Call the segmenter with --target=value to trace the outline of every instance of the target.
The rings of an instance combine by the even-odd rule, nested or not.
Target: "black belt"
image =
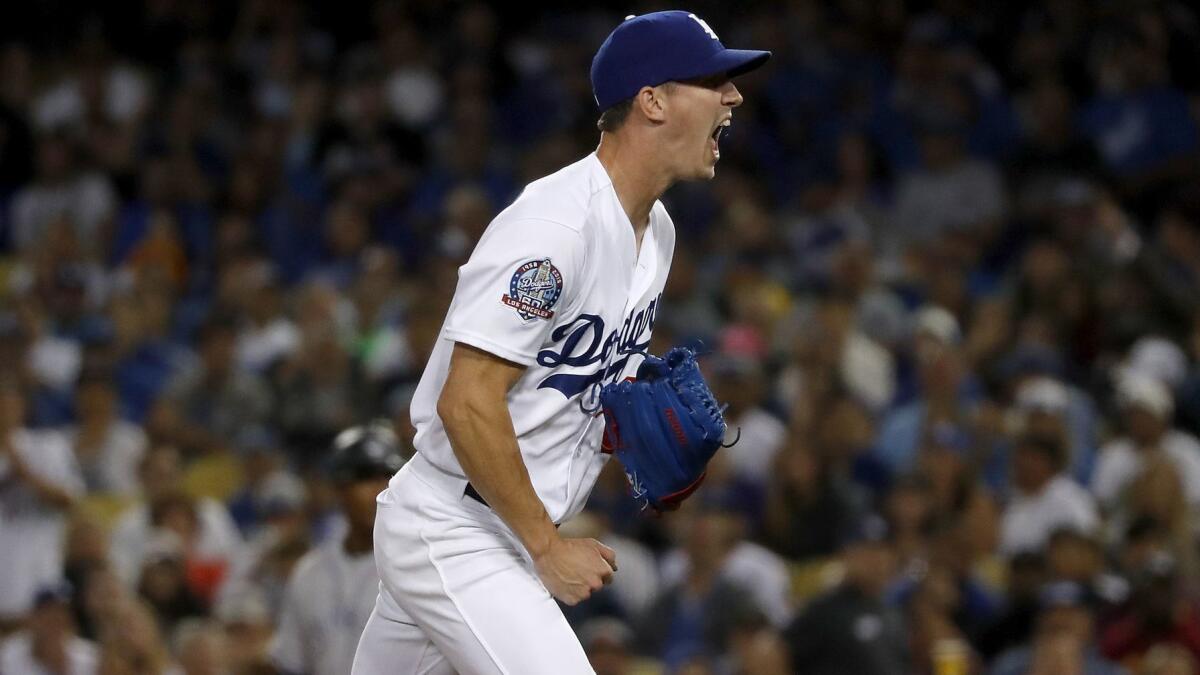
[[[472,499],[490,509],[491,507],[477,490],[468,482],[464,490],[464,495]],[[555,527],[557,530],[560,526],[559,523],[555,523]]]
[[[478,491],[473,486],[469,481],[465,486],[464,495],[489,508],[490,506]]]

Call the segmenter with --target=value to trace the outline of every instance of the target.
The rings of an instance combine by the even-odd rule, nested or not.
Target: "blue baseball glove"
[[[623,466],[635,498],[644,500],[658,511],[673,510],[699,487],[704,478],[708,461],[722,445],[726,427],[722,412],[699,369],[694,351],[677,346],[661,358],[648,355],[638,370],[636,380],[606,385],[599,395],[605,418],[604,448],[612,451]]]

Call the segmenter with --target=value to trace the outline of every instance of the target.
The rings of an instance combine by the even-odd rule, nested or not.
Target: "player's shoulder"
[[[593,153],[553,173],[529,183],[516,200],[497,217],[497,221],[549,221],[580,233],[589,221],[589,215],[594,197],[607,189],[611,189],[611,182],[599,161]]]

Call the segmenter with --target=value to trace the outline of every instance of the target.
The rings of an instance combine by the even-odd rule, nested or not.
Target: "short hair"
[[[596,127],[602,132],[613,132],[619,129],[627,119],[632,109],[635,96],[617,103],[602,112]],[[659,85],[668,93],[673,90],[676,84],[674,81],[668,81]]]
[[[629,98],[615,104],[602,112],[597,122],[597,128],[602,132],[614,132],[622,126],[628,117],[632,109],[633,99]]]

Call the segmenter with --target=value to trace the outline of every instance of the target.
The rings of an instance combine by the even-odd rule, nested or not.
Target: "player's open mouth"
[[[712,150],[714,157],[719,158],[719,139],[730,126],[731,124],[731,118],[728,117],[724,119],[715,127],[710,135],[712,142]]]

